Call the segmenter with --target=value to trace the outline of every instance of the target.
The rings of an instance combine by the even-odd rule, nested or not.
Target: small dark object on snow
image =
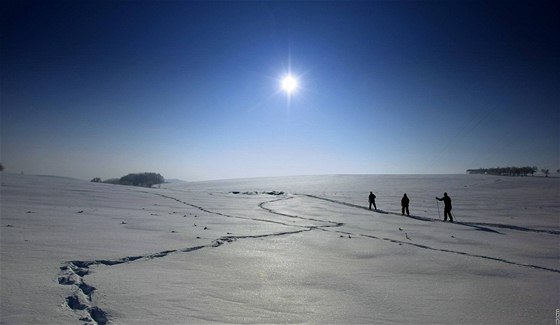
[[[126,221],[122,221],[121,224],[123,224],[123,225],[128,223],[124,222]]]
[[[81,210],[76,213],[83,213],[85,211]]]
[[[209,228],[205,227],[204,226],[204,230],[207,230]]]

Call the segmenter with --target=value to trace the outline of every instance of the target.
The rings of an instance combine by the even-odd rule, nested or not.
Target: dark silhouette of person
[[[375,200],[376,196],[371,192],[370,191],[369,198],[369,207],[370,211],[373,203],[373,205],[374,209],[377,210]]]
[[[445,202],[444,203],[444,221],[447,221],[447,216],[449,215],[450,222],[453,222],[453,219],[451,213],[452,206],[451,202],[451,198],[448,196],[446,192],[445,192],[443,197],[441,198],[436,197],[437,200]]]
[[[406,211],[406,214],[408,216],[410,216],[409,211],[409,197],[408,199],[406,192],[403,196],[402,200],[401,198],[402,215],[404,215]]]

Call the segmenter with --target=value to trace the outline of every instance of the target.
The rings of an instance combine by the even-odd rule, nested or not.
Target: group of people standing
[[[453,218],[451,212],[452,207],[451,202],[451,198],[447,194],[447,192],[445,192],[442,198],[436,197],[436,200],[444,202],[444,221],[447,221],[448,216],[450,222],[453,222]],[[401,200],[401,206],[402,210],[401,211],[403,216],[405,215],[410,216],[409,210],[409,206],[410,200],[405,192]],[[371,210],[373,204],[374,210],[378,210],[377,209],[375,201],[376,197],[371,191],[369,197],[369,209]],[[439,205],[438,208],[439,210]]]

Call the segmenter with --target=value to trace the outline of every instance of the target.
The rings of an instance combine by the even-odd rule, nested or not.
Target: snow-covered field
[[[228,323],[254,324],[273,323],[466,324],[554,324],[556,309],[560,308],[560,178],[525,177],[521,178],[473,175],[431,176],[314,176],[165,184],[159,189],[134,188],[55,177],[1,174],[1,295],[0,324],[161,324]],[[447,191],[453,200],[454,224],[441,222],[435,197]],[[410,199],[411,218],[400,215],[400,200],[405,191]],[[371,190],[377,195],[378,213],[367,210],[367,196]]]

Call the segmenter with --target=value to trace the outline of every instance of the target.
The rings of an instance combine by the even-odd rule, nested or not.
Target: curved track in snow
[[[165,257],[171,254],[187,253],[207,248],[216,248],[226,243],[230,243],[242,239],[251,239],[290,235],[314,230],[322,228],[339,227],[344,224],[330,221],[300,217],[278,212],[264,206],[268,203],[291,199],[292,197],[286,197],[262,202],[258,204],[260,208],[269,213],[286,217],[324,223],[328,225],[312,225],[306,226],[289,224],[283,222],[259,218],[236,216],[210,210],[198,205],[186,202],[172,196],[149,192],[141,191],[141,192],[159,196],[168,199],[176,201],[180,203],[200,210],[207,213],[229,218],[243,219],[283,225],[283,226],[301,228],[297,230],[279,232],[257,235],[243,235],[235,236],[233,235],[223,236],[214,240],[209,244],[169,250],[142,255],[128,256],[115,259],[77,260],[62,263],[58,276],[58,283],[62,285],[68,285],[73,287],[72,293],[66,297],[66,305],[79,315],[79,319],[87,324],[92,324],[103,325],[110,323],[110,315],[93,303],[92,295],[98,289],[86,283],[84,278],[89,274],[91,268],[97,266],[112,266],[142,260],[151,260]]]
[[[270,214],[292,219],[305,220],[313,223],[309,225],[302,225],[292,224],[276,220],[232,215],[217,211],[213,211],[202,206],[187,202],[170,195],[144,191],[140,192],[172,200],[207,213],[227,218],[242,219],[285,226],[295,229],[258,235],[233,235],[223,236],[213,240],[208,244],[144,254],[144,255],[127,256],[115,259],[76,260],[64,262],[61,266],[58,276],[58,284],[73,286],[72,293],[66,297],[66,305],[78,314],[81,320],[87,324],[97,324],[101,325],[109,323],[111,318],[109,314],[94,304],[92,296],[98,289],[86,283],[85,279],[94,266],[110,266],[134,262],[140,260],[152,260],[166,257],[172,254],[187,253],[209,248],[214,248],[243,239],[251,239],[290,235],[317,230],[340,233],[350,236],[380,240],[399,245],[406,245],[432,251],[460,255],[468,257],[489,260],[501,263],[556,273],[560,273],[560,270],[536,265],[521,263],[495,257],[441,248],[415,243],[405,234],[408,241],[376,236],[369,234],[348,232],[335,229],[342,227],[344,223],[315,218],[308,218],[277,211],[267,206],[271,203],[289,200],[298,196],[321,200],[353,208],[368,210],[366,207],[332,199],[309,194],[303,194],[285,195],[279,198],[258,203],[258,207]],[[526,228],[502,224],[473,223],[455,222],[460,226],[472,227],[478,230],[501,234],[499,232],[489,228],[498,228],[532,232],[540,232],[555,235],[560,235],[557,231]],[[409,218],[426,222],[441,222],[441,220],[420,216],[410,216]],[[377,213],[386,214],[401,215],[397,213],[378,210]]]

